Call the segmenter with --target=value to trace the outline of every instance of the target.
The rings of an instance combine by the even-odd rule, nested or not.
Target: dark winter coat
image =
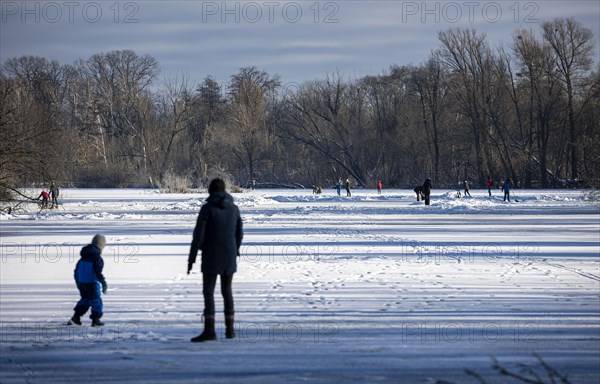
[[[236,257],[239,253],[243,234],[242,222],[238,207],[233,202],[233,198],[227,192],[217,192],[210,195],[202,207],[198,216],[188,260],[191,264],[195,263],[198,251],[202,250],[202,262],[201,269],[202,273],[214,275],[230,275],[236,272],[237,268]]]
[[[428,179],[424,182],[423,187],[423,194],[426,195],[430,195],[432,186],[431,184],[431,180]]]
[[[54,184],[53,183],[50,187],[49,191],[51,196],[54,198],[58,198],[59,194],[59,188]]]
[[[77,284],[98,284],[96,283],[106,284],[105,279],[102,273],[104,264],[101,254],[101,250],[94,244],[89,244],[80,251],[81,258],[77,263],[74,273],[74,277]]]
[[[423,186],[419,186],[421,185],[417,186],[414,188],[414,192],[419,194],[423,192]]]

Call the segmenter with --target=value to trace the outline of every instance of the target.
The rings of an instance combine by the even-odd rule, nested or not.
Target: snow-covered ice
[[[198,344],[188,342],[201,331],[202,287],[198,264],[191,275],[185,275],[191,233],[204,195],[166,194],[140,189],[64,189],[61,209],[24,212],[1,217],[0,312],[0,383],[58,383],[91,381],[101,383],[192,383],[380,382],[433,383],[439,380],[461,383],[480,382],[464,370],[472,370],[491,383],[508,381],[492,369],[492,357],[516,373],[525,364],[546,377],[534,354],[575,383],[597,383],[600,376],[600,207],[583,199],[582,191],[515,190],[510,205],[482,190],[472,190],[472,198],[455,199],[452,191],[434,191],[430,208],[416,202],[412,191],[394,190],[354,190],[352,198],[338,197],[332,189],[317,197],[308,190],[257,190],[233,195],[243,216],[245,233],[241,259],[234,280],[237,338],[225,341],[221,299],[217,291],[218,341]],[[109,292],[105,297],[105,328],[65,326],[78,297],[72,276],[80,249],[97,233],[105,233],[108,243],[104,255]]]

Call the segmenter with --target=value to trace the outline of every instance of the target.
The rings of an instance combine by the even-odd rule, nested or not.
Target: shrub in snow
[[[161,181],[159,185],[160,191],[164,193],[189,193],[191,183],[189,177],[185,176],[180,176],[175,174],[171,172],[166,172]]]

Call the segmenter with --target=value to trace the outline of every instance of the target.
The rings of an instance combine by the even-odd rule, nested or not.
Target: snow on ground
[[[351,198],[339,197],[331,189],[316,197],[308,190],[259,190],[233,195],[243,214],[245,233],[242,255],[234,281],[237,339],[225,341],[221,301],[217,298],[218,341],[198,344],[188,342],[201,331],[202,287],[198,264],[193,275],[185,275],[191,233],[204,196],[185,194],[161,194],[154,190],[64,189],[61,209],[23,212],[1,217],[0,310],[0,383],[60,383],[90,380],[100,383],[193,383],[380,382],[433,383],[439,380],[461,383],[479,383],[464,370],[476,371],[490,383],[508,381],[492,369],[492,356],[508,369],[518,372],[524,363],[550,381],[533,353],[575,383],[596,383],[600,377],[600,214],[598,206],[583,200],[581,191],[513,191],[513,203],[504,203],[498,193],[490,199],[485,191],[472,190],[472,198],[455,199],[453,191],[434,191],[430,208],[416,202],[411,191],[385,190],[381,196],[372,190],[355,190]],[[106,234],[109,243],[104,254],[109,293],[104,297],[106,327],[100,328],[65,326],[79,295],[71,278],[80,249],[97,233]]]

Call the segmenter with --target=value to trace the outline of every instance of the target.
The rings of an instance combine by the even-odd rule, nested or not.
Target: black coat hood
[[[225,192],[215,192],[209,196],[206,200],[207,204],[210,204],[222,209],[230,207],[234,205],[232,196]]]

